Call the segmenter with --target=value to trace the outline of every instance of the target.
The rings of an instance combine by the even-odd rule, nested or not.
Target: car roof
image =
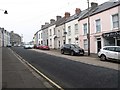
[[[120,46],[105,46],[102,48],[111,47],[120,47]]]

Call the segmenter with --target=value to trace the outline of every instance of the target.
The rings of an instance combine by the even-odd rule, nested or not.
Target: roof
[[[64,16],[63,18],[62,18],[57,21],[56,21],[55,25],[56,23],[56,27],[57,27],[64,24],[66,20]]]
[[[109,2],[106,2],[102,4],[91,10],[90,9],[89,15],[91,16],[96,14],[107,10],[117,6],[120,5],[120,1],[113,2],[107,1]],[[85,14],[87,15],[85,15],[80,19],[79,20],[83,19],[87,17],[88,17],[88,13]]]

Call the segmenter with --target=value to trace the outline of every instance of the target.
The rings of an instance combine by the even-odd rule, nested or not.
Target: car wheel
[[[106,60],[106,56],[102,54],[100,58],[101,61],[105,61]]]
[[[74,54],[74,52],[72,50],[70,54],[71,54],[72,57]]]
[[[64,54],[64,52],[65,51],[61,50],[61,54]]]

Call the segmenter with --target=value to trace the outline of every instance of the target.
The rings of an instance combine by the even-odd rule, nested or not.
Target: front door
[[[117,46],[120,46],[120,40],[117,40]]]
[[[101,48],[101,38],[98,38],[97,41],[97,52],[99,52]]]

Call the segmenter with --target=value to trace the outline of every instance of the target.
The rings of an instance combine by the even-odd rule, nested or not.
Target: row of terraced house
[[[43,44],[47,45],[51,48],[53,49],[57,49],[61,47],[64,44],[76,44],[78,45],[86,51],[87,51],[88,47],[88,36],[87,38],[88,30],[88,12],[89,10],[90,28],[90,49],[91,53],[97,53],[101,47],[111,45],[116,45],[120,46],[120,22],[119,24],[120,18],[120,2],[119,0],[115,2],[106,2],[100,5],[99,5],[96,3],[92,2],[90,8],[82,11],[81,10],[80,8],[76,8],[75,13],[74,15],[69,15],[71,14],[69,12],[65,12],[65,14],[62,18],[61,16],[56,16],[56,20],[52,19],[50,19],[50,23],[47,23],[46,21],[45,25],[41,25],[41,29],[37,31],[34,35],[34,44],[37,45]]]
[[[0,27],[0,47],[7,47],[5,46],[12,44],[10,45],[15,46],[21,44],[21,36],[17,34],[12,31],[10,32],[6,30],[5,29]]]

